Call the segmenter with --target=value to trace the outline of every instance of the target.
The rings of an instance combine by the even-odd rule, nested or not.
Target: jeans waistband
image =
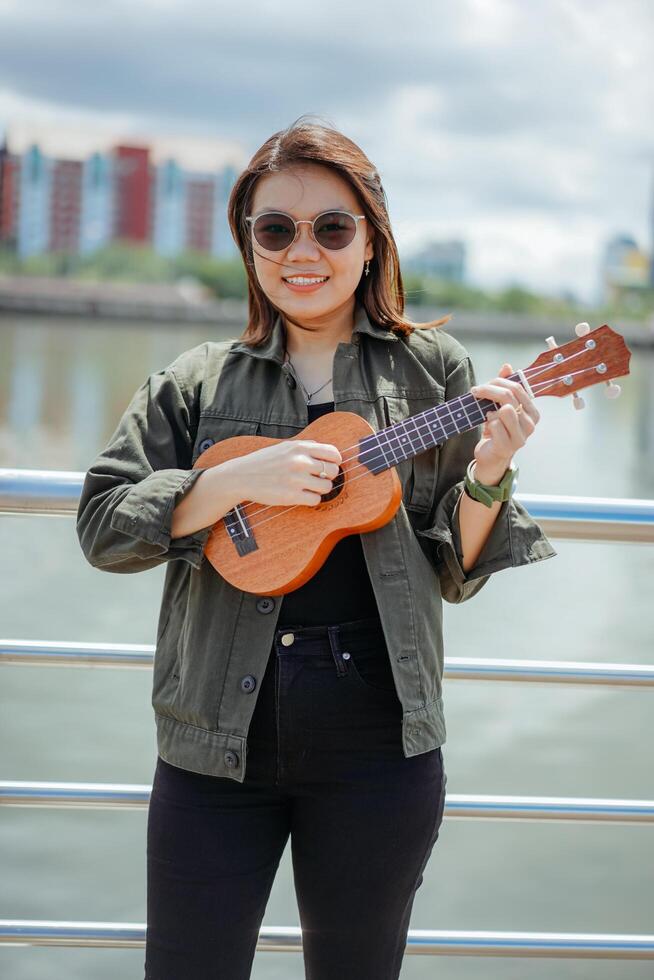
[[[311,626],[307,627],[300,624],[291,624],[278,628],[275,633],[275,640],[280,643],[285,634],[293,634],[294,641],[309,640],[329,640],[329,631],[336,632],[342,642],[353,639],[364,634],[378,634],[381,640],[383,636],[383,628],[379,617],[370,617],[336,624]]]

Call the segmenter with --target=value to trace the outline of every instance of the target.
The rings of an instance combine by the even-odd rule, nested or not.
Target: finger
[[[496,418],[489,422],[489,427],[492,445],[495,453],[500,457],[511,457],[518,446],[514,447],[512,437],[503,420]]]
[[[342,456],[337,447],[331,444],[327,444],[316,442],[311,444],[310,448],[310,452],[313,457],[319,460],[327,460],[339,464],[342,462]]]
[[[527,436],[523,429],[521,421],[523,413],[518,415],[512,405],[506,405],[501,407],[499,411],[492,414],[489,423],[491,427],[491,432],[496,432],[500,438],[504,435],[497,427],[498,423],[502,425],[511,447],[514,452],[519,448],[525,445]]]
[[[309,475],[302,490],[306,490],[321,494],[325,494],[330,492],[333,488],[332,479],[323,479],[310,475]]]
[[[532,399],[521,384],[504,378],[497,378],[485,385],[477,385],[470,389],[472,394],[477,398],[486,397],[498,404],[513,404],[516,409],[519,405],[534,421],[538,421],[540,415]]]
[[[520,402],[520,396],[517,389],[523,390],[521,385],[517,383],[504,378],[498,377],[483,385],[477,385],[470,389],[472,394],[476,397],[484,396],[497,403],[502,403],[511,402],[517,406]]]
[[[320,493],[312,492],[308,490],[303,490],[301,503],[308,506],[316,506],[322,503],[322,497]]]
[[[317,460],[318,468],[314,467],[311,471],[311,475],[320,477],[323,472],[327,478],[334,480],[339,472],[339,468],[338,464],[333,463],[326,461]]]

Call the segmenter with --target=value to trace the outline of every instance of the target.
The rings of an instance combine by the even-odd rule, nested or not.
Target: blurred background
[[[575,412],[571,399],[542,399],[539,429],[519,453],[520,493],[654,498],[654,162],[652,45],[654,12],[648,0],[549,0],[527,5],[514,0],[408,1],[384,6],[364,0],[349,8],[263,0],[237,5],[199,0],[108,0],[100,6],[68,1],[0,0],[0,467],[84,472],[108,441],[132,395],[145,378],[197,343],[239,336],[246,325],[245,274],[226,221],[226,202],[236,176],[264,140],[308,112],[360,143],[380,173],[402,262],[407,312],[419,322],[453,312],[446,329],[469,349],[479,382],[494,377],[504,360],[523,368],[547,348],[545,337],[572,340],[576,322],[608,323],[625,337],[633,356],[618,401],[606,399],[601,384],[585,392],[586,409]],[[652,831],[648,826],[446,819],[415,902],[411,928],[617,933],[654,933]],[[653,799],[651,698],[646,689],[446,681],[448,792]],[[556,559],[495,574],[471,604],[445,607],[446,654],[633,663],[652,663],[652,545],[555,541]],[[0,672],[0,779],[151,783],[156,758],[149,671],[3,667]],[[145,922],[145,811],[56,810],[0,807],[0,918]],[[80,552],[73,517],[0,516],[3,580],[0,595],[0,635],[9,639],[153,644],[165,569],[129,577],[91,569]],[[405,957],[402,978],[541,980],[651,978],[647,962]],[[0,974],[14,980],[142,978],[143,950],[0,947]],[[287,848],[264,919],[264,925],[300,925]],[[300,954],[256,953],[254,980],[305,977]]]

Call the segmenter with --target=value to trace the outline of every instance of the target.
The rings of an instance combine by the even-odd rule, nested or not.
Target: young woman
[[[495,571],[556,555],[539,527],[511,496],[514,454],[534,432],[540,414],[507,363],[489,383],[478,387],[466,348],[439,328],[448,318],[420,325],[405,318],[402,278],[380,177],[361,149],[335,129],[300,119],[260,148],[232,188],[228,219],[248,272],[249,322],[240,341],[202,343],[147,379],[135,395],[108,445],[87,472],[76,523],[83,552],[94,567],[131,574],[167,562],[153,676],[158,755],[148,815],[146,979],[246,980],[249,976],[268,897],[289,836],[307,977],[313,980],[396,980],[400,972],[414,898],[440,829],[445,802],[442,604],[470,599]],[[261,596],[237,590],[217,573],[203,552],[212,529],[238,502],[316,508],[332,487],[343,455],[336,445],[295,437],[316,417],[334,409],[358,413],[376,430],[469,392],[498,405],[486,421],[397,464],[404,502],[392,520],[376,531],[344,537],[307,584],[282,596]],[[272,436],[280,441],[242,457],[204,468],[192,465],[214,442],[244,434]]]

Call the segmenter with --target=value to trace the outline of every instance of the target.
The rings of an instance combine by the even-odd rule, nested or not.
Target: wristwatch
[[[473,459],[468,465],[464,482],[464,489],[469,497],[484,504],[490,508],[494,501],[505,501],[509,499],[516,487],[519,468],[512,464],[505,472],[499,484],[495,486],[484,484],[477,480],[473,474],[473,467],[477,460]]]

